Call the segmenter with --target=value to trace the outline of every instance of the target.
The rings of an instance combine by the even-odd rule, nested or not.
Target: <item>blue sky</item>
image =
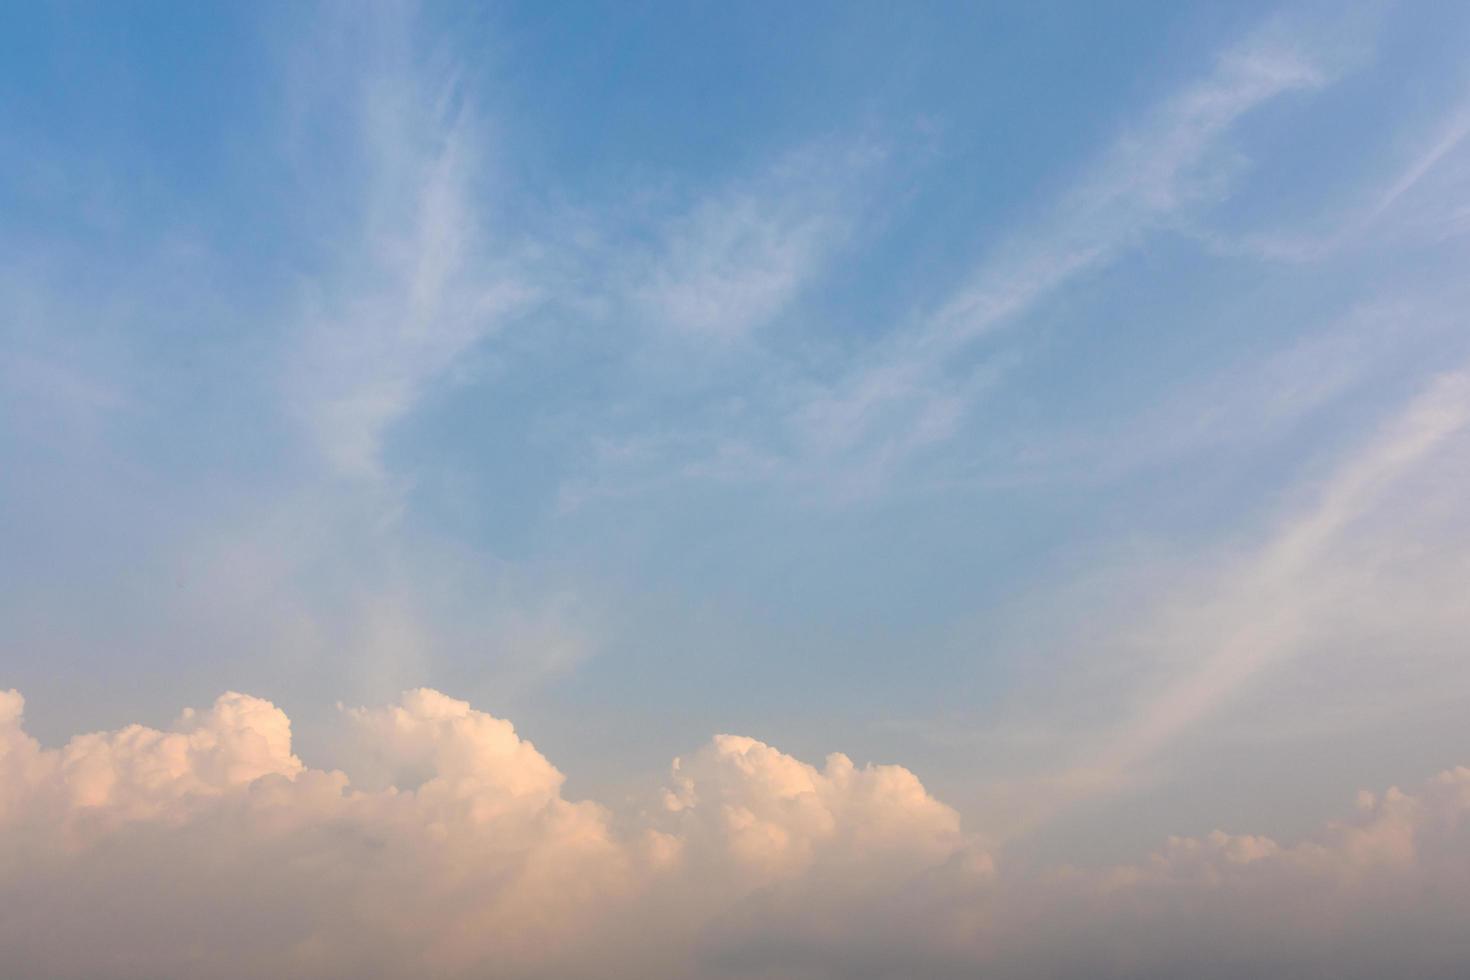
[[[47,746],[78,732],[166,722],[180,706],[243,690],[285,709],[308,762],[331,762],[338,704],[382,704],[423,685],[510,719],[568,776],[568,793],[614,804],[659,779],[668,758],[718,732],[742,732],[808,760],[833,752],[909,768],[977,834],[1040,860],[1129,861],[1168,836],[1230,826],[1302,834],[1363,787],[1422,779],[1465,760],[1467,510],[1470,206],[1470,11],[1448,4],[636,4],[365,5],[32,5],[0,15],[0,683],[25,693],[27,728]]]

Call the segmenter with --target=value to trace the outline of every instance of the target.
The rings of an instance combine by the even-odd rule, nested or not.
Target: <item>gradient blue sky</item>
[[[808,760],[832,751],[909,767],[976,832],[1034,853],[1084,861],[1133,859],[1165,837],[1227,826],[1300,834],[1364,787],[1418,779],[1468,759],[1470,329],[1470,7],[1459,4],[542,4],[382,6],[8,4],[0,20],[0,685],[25,692],[28,728],[45,744],[138,720],[154,726],[228,688],[267,698],[291,715],[301,756],[329,760],[335,703],[380,704],[424,684],[508,718],[568,775],[568,793],[614,802],[659,778],[669,757],[721,731],[746,733]]]

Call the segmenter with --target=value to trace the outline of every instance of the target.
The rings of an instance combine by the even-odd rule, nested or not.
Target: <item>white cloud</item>
[[[819,142],[787,155],[758,178],[739,181],[695,203],[691,208],[665,222],[658,249],[634,275],[633,300],[640,311],[677,332],[722,342],[740,340],[768,323],[795,301],[852,233],[857,211],[855,190],[880,154],[865,144],[850,149]]]
[[[984,854],[960,829],[959,817],[899,766],[857,766],[838,753],[817,769],[751,738],[725,735],[676,763],[668,791],[639,815],[563,798],[561,774],[509,724],[435,691],[419,689],[388,706],[343,713],[355,750],[351,774],[306,766],[291,752],[289,720],[267,701],[232,693],[161,732],[141,726],[77,737],[60,749],[43,749],[21,728],[22,697],[0,692],[0,938],[17,975],[120,977],[378,976],[656,977],[1147,976],[1254,976],[1308,969],[1336,976],[1444,976],[1467,963],[1456,925],[1470,908],[1470,769],[1447,770],[1415,793],[1361,794],[1356,813],[1295,844],[1219,831],[1198,839],[1176,838],[1143,863],[1093,869],[1032,867]]]
[[[1099,779],[1115,779],[1181,730],[1218,707],[1258,673],[1302,647],[1302,638],[1322,609],[1343,608],[1333,569],[1348,529],[1378,506],[1386,494],[1470,423],[1470,374],[1462,371],[1441,376],[1384,427],[1369,444],[1339,467],[1320,488],[1314,505],[1280,527],[1255,555],[1228,570],[1210,588],[1208,601],[1165,609],[1160,627],[1172,647],[1193,650],[1179,676],[1169,682],[1106,744],[1089,770]]]
[[[20,696],[7,694],[3,762],[7,869],[5,946],[28,951],[29,971],[51,975],[202,975],[337,975],[365,968],[367,975],[419,975],[424,970],[460,971],[478,963],[501,962],[534,973],[550,937],[571,934],[588,904],[614,902],[631,883],[627,858],[611,837],[603,808],[560,798],[561,775],[507,724],[434,691],[410,691],[397,706],[348,713],[360,752],[409,784],[358,792],[343,772],[305,768],[289,753],[289,725],[283,713],[260,699],[225,694],[209,712],[186,713],[169,733],[133,726],[114,733],[80,736],[58,750],[42,750],[18,728]],[[22,935],[71,906],[87,942],[30,946]],[[202,962],[201,949],[211,958],[228,950],[230,961]],[[106,888],[84,885],[91,875],[107,878]],[[27,912],[14,907],[23,895],[33,900]],[[121,921],[129,934],[107,937]]]
[[[744,736],[719,735],[696,755],[674,760],[672,784],[663,797],[666,809],[678,815],[679,836],[696,842],[761,881],[799,876],[827,866],[879,866],[896,862],[913,868],[937,864],[965,846],[957,812],[932,798],[912,772],[897,766],[857,766],[840,752],[829,756],[819,770],[756,740]]]
[[[1461,487],[1470,471],[1470,374],[1463,368],[1438,374],[1345,451],[1296,462],[1300,477],[1275,493],[1262,527],[1166,557],[1129,542],[1120,556],[1094,558],[1105,600],[1081,592],[1027,609],[1027,641],[1032,649],[1046,647],[1045,630],[1036,626],[1039,610],[1080,605],[1091,610],[1061,642],[1070,652],[1045,662],[1044,685],[1035,698],[1012,696],[1013,717],[966,737],[1027,747],[1032,771],[987,788],[990,827],[1003,839],[1023,838],[1087,800],[1116,798],[1148,781],[1181,776],[1160,771],[1166,757],[1176,769],[1212,737],[1258,744],[1318,731],[1354,732],[1359,744],[1371,744],[1364,728],[1410,718],[1470,682],[1462,653],[1470,612],[1460,598],[1470,552],[1470,521]],[[1341,759],[1340,742],[1329,755]]]
[[[1371,218],[1380,217],[1424,181],[1426,177],[1451,155],[1470,135],[1470,104],[1463,104],[1454,108],[1440,123],[1428,146],[1421,148],[1379,198],[1371,212]]]
[[[1224,152],[1223,139],[1242,117],[1281,96],[1317,89],[1331,82],[1342,56],[1334,52],[1311,53],[1284,36],[1282,27],[1275,23],[1221,54],[1209,75],[1159,104],[1142,123],[1118,137],[1034,231],[1001,240],[982,264],[927,316],[895,333],[890,341],[875,348],[851,373],[804,399],[789,420],[804,445],[821,460],[856,452],[866,468],[883,468],[921,448],[950,438],[996,364],[994,360],[977,369],[962,359],[978,340],[1026,315],[1049,296],[1085,274],[1109,265],[1149,234],[1172,224],[1191,207],[1221,197],[1233,158]]]
[[[0,696],[0,808],[6,828],[0,859],[7,870],[0,936],[30,969],[50,975],[197,975],[202,963],[210,975],[334,975],[366,967],[369,975],[410,976],[424,972],[599,975],[591,942],[614,923],[625,927],[626,904],[669,888],[729,903],[767,882],[809,875],[813,867],[858,868],[902,874],[941,859],[961,842],[956,814],[928,796],[911,773],[894,766],[858,768],[838,755],[820,772],[753,740],[722,736],[679,770],[679,819],[619,835],[604,807],[561,797],[562,774],[505,722],[435,691],[420,688],[387,707],[346,711],[351,775],[306,767],[291,753],[289,720],[270,703],[240,694],[224,694],[208,712],[185,712],[169,732],[138,726],[78,737],[59,750],[44,750],[20,728],[23,699],[14,691]],[[36,926],[67,915],[66,933]],[[173,938],[182,918],[196,929]],[[129,935],[105,937],[120,920]],[[702,880],[714,868],[726,884]]]
[[[382,476],[381,446],[386,430],[413,409],[430,383],[443,379],[454,364],[532,303],[539,291],[518,266],[510,248],[490,240],[487,209],[478,203],[490,180],[483,150],[487,127],[452,74],[432,71],[412,45],[413,17],[407,12],[390,20],[395,28],[364,37],[338,23],[329,34],[353,40],[344,54],[348,84],[339,89],[318,81],[319,65],[303,74],[302,113],[322,125],[349,122],[350,164],[339,179],[361,182],[345,227],[328,243],[321,272],[304,280],[298,321],[291,330],[285,382],[289,401],[331,467],[348,476]]]
[[[1385,245],[1401,247],[1407,242],[1442,241],[1459,233],[1464,214],[1456,211],[1466,176],[1464,147],[1470,132],[1470,104],[1462,99],[1420,129],[1406,150],[1396,154],[1398,167],[1386,176],[1378,175],[1363,188],[1354,189],[1355,199],[1316,219],[1324,231],[1262,231],[1231,236],[1202,229],[1192,231],[1213,248],[1227,254],[1242,253],[1273,261],[1318,262],[1350,249],[1383,249]]]

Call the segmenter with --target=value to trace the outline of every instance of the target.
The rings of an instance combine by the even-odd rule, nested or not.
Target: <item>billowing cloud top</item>
[[[414,976],[577,977],[1062,976],[1273,975],[1307,967],[1336,976],[1381,976],[1398,968],[1447,977],[1463,959],[1461,925],[1470,905],[1470,768],[1443,772],[1416,793],[1362,794],[1354,815],[1295,845],[1217,832],[1202,839],[1175,838],[1142,864],[1095,869],[1032,868],[993,858],[962,831],[957,813],[931,796],[909,770],[831,755],[820,770],[747,736],[721,735],[674,765],[662,796],[624,814],[562,797],[560,772],[508,723],[434,690],[416,689],[385,707],[347,710],[342,717],[367,790],[342,771],[311,768],[292,753],[289,718],[266,700],[228,692],[205,711],[186,710],[168,732],[139,726],[75,737],[60,749],[44,749],[23,729],[21,694],[0,692],[1,942],[16,976],[85,977]]]

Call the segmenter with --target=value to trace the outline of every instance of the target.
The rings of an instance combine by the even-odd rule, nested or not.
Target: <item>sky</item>
[[[0,11],[0,943],[24,975],[56,977],[577,977],[704,978],[1464,977],[1470,962],[1470,273],[1470,7],[1425,3],[757,3],[15,4]]]

